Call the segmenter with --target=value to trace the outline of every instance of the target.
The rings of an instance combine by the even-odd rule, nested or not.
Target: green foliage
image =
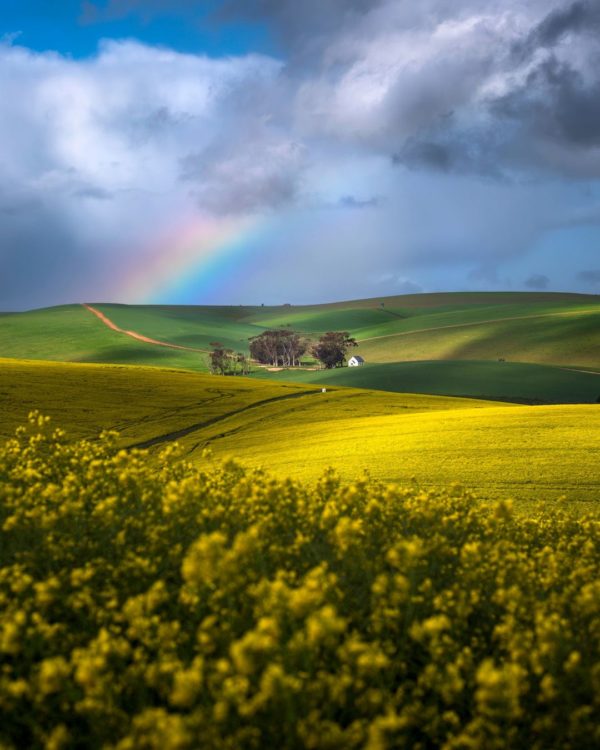
[[[233,462],[194,469],[169,448],[156,467],[143,452],[117,451],[113,434],[93,442],[70,443],[37,415],[0,449],[0,743],[5,748],[205,748],[426,749],[537,750],[594,748],[600,743],[600,610],[598,520],[540,506],[535,517],[516,516],[509,503],[482,504],[458,485],[441,492],[383,486],[364,478],[346,486],[329,470],[314,487],[245,470]]]
[[[349,348],[358,346],[356,340],[346,331],[329,331],[322,335],[317,343],[313,347],[311,351],[314,356],[328,369],[342,366],[346,360],[346,355]]]
[[[301,358],[305,353],[308,347],[308,341],[291,328],[281,328],[265,330],[260,334],[249,339],[249,348],[251,357],[260,363],[269,364],[276,367],[280,365],[288,367],[298,365]]]

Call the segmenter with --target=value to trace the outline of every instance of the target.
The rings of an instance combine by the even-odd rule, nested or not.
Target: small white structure
[[[360,366],[364,365],[365,361],[360,355],[353,355],[348,361],[348,366]]]

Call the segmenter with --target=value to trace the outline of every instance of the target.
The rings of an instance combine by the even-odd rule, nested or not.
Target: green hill
[[[81,305],[68,305],[19,313],[0,314],[0,356],[4,357],[75,362],[139,364],[167,367],[179,367],[193,369],[206,369],[205,358],[197,353],[159,347],[141,342],[110,330]]]
[[[522,363],[487,361],[449,361],[407,362],[380,364],[367,364],[361,367],[347,367],[330,370],[283,370],[275,373],[264,369],[254,372],[252,377],[280,381],[288,380],[326,385],[337,385],[405,393],[425,393],[530,403],[596,403],[600,395],[600,373],[573,370],[552,366]]]
[[[358,331],[360,346],[356,351],[371,362],[381,362],[436,359],[496,360],[500,358],[516,361],[596,367],[600,365],[600,304],[548,304],[533,303],[448,311],[395,320],[384,327]]]
[[[552,368],[531,368],[531,364],[560,366],[569,370],[600,369],[600,298],[591,294],[507,293],[448,293],[412,295],[304,306],[191,306],[95,304],[95,308],[108,317],[121,331],[111,330],[89,310],[77,305],[0,315],[0,357],[98,363],[137,364],[208,371],[207,351],[215,340],[236,351],[248,352],[248,339],[271,327],[290,326],[314,340],[326,330],[348,330],[359,342],[358,350],[370,366],[357,373],[309,376],[317,382],[328,381],[376,389],[407,390],[509,399],[570,402],[596,400],[598,387],[593,376]],[[305,372],[286,373],[286,378],[306,382]],[[500,358],[507,360],[500,369],[494,366]],[[140,337],[149,337],[154,343],[143,342]],[[432,361],[446,362],[434,367]]]

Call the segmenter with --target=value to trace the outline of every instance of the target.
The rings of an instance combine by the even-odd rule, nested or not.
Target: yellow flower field
[[[37,408],[67,430],[71,438],[94,438],[104,429],[119,430],[119,447],[151,446],[153,461],[163,447],[177,439],[189,460],[204,467],[206,447],[220,461],[232,457],[253,468],[262,466],[283,480],[289,477],[313,483],[332,465],[345,481],[351,481],[367,470],[375,480],[403,485],[415,482],[424,489],[442,488],[457,480],[486,499],[515,499],[520,504],[535,505],[539,499],[556,500],[564,495],[568,501],[594,507],[600,490],[600,406],[596,404],[571,404],[534,407],[463,398],[333,387],[322,393],[321,388],[307,384],[279,383],[150,368],[0,360],[0,438],[10,436],[31,410]]]
[[[458,485],[438,491],[388,486],[365,480],[344,484],[330,471],[311,487],[229,463],[185,463],[171,445],[153,462],[144,451],[119,451],[114,434],[92,441],[70,442],[36,413],[0,450],[0,748],[228,748],[272,748],[501,750],[591,749],[600,745],[600,523],[596,517],[538,503],[535,517],[513,512],[510,502],[481,502]]]

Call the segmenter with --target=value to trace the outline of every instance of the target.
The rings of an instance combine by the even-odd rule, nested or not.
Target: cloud
[[[554,9],[536,26],[529,33],[524,43],[515,46],[515,53],[522,55],[532,54],[536,49],[553,47],[568,34],[594,34],[600,26],[600,6],[593,0],[577,0]]]
[[[600,41],[597,3],[561,0],[508,0],[500,4],[491,0],[424,0],[418,4],[393,0],[224,0],[223,4],[195,0],[90,0],[82,5],[82,23],[100,22],[136,14],[143,20],[175,14],[206,24],[264,23],[278,41],[280,58],[262,54],[211,58],[130,41],[105,41],[91,59],[75,60],[57,53],[35,53],[6,39],[0,46],[0,93],[4,111],[0,123],[0,234],[4,282],[2,294],[41,303],[68,301],[76,288],[91,298],[114,298],[117,280],[127,268],[148,263],[148,247],[169,229],[205,216],[216,223],[251,214],[269,228],[251,251],[244,279],[246,299],[255,299],[253,289],[276,288],[294,300],[317,299],[369,294],[365,287],[390,269],[403,269],[385,282],[390,293],[401,289],[509,285],[511,278],[542,284],[537,268],[558,269],[529,258],[538,243],[559,230],[598,226],[598,193],[591,182],[600,176]],[[594,267],[583,254],[576,267]],[[331,269],[315,280],[314,268]],[[593,282],[577,275],[578,288]],[[228,301],[217,288],[213,300]]]
[[[361,199],[357,198],[353,195],[344,195],[339,200],[337,205],[342,208],[357,209],[373,208],[381,206],[383,202],[383,198],[380,196],[375,196],[365,199]]]
[[[287,1],[271,13],[272,23],[293,33],[293,51],[305,44],[313,61],[309,63],[296,51],[291,64],[299,79],[295,113],[305,133],[338,138],[360,148],[391,155],[393,163],[415,169],[474,174],[503,179],[539,172],[581,178],[600,174],[600,156],[597,152],[600,90],[600,35],[592,33],[600,21],[598,4],[554,2],[504,3],[501,8],[485,1],[450,4],[432,0],[424,6],[381,1],[365,5],[345,3],[336,28],[329,28],[326,15],[316,13],[316,21],[306,21],[303,11],[292,12]],[[323,23],[318,34],[305,33],[316,22]]]
[[[600,286],[600,271],[598,268],[593,270],[585,270],[579,271],[576,275],[577,281],[582,283],[588,286]]]
[[[75,275],[81,289],[97,290],[94,296],[111,295],[110,273],[100,274],[98,268],[113,266],[112,278],[119,276],[119,264],[132,261],[152,236],[187,214],[199,213],[198,202],[208,213],[226,210],[237,213],[267,209],[293,198],[301,178],[301,149],[269,123],[270,96],[274,93],[281,66],[278,61],[258,55],[221,59],[186,55],[129,41],[103,43],[97,56],[80,62],[54,53],[36,53],[14,45],[0,45],[0,97],[5,104],[0,125],[2,148],[0,182],[3,277],[0,308],[10,299],[13,305],[19,288],[23,300],[36,298],[41,305],[70,299],[66,280]],[[193,152],[211,156],[206,170],[196,174],[194,184],[180,180],[180,166]],[[62,269],[54,275],[52,264]]]
[[[600,74],[600,6],[591,0],[531,0],[527,3],[508,0],[500,7],[489,0],[463,0],[450,4],[443,0],[411,4],[388,0],[308,0],[226,0],[217,4],[196,0],[112,0],[85,3],[87,17],[98,19],[136,14],[147,18],[167,13],[203,16],[204,23],[262,22],[280,39],[287,57],[285,107],[289,109],[290,125],[305,137],[329,137],[391,157],[394,164],[410,168],[485,175],[502,179],[536,170],[577,177],[600,176],[599,129]]]
[[[552,153],[561,153],[566,157],[562,171],[569,171],[572,175],[600,174],[600,77],[596,79],[587,78],[571,64],[551,56],[535,67],[529,74],[521,86],[494,101],[491,106],[493,112],[498,118],[514,125],[518,130],[523,142],[531,145],[529,161],[536,161],[547,169],[560,167]],[[584,155],[588,163],[582,168],[580,155]],[[523,151],[518,157],[524,161],[526,156]],[[569,156],[574,149],[574,158]]]
[[[542,274],[533,274],[526,279],[524,283],[526,287],[535,290],[544,290],[548,289],[550,283],[550,279],[546,275]]]
[[[180,180],[194,185],[192,193],[201,209],[219,214],[245,213],[279,208],[293,202],[297,197],[300,190],[300,179],[304,157],[304,150],[301,144],[282,138],[257,137],[252,144],[252,149],[242,140],[234,144],[207,149],[203,152],[188,154],[180,160],[181,167]]]

